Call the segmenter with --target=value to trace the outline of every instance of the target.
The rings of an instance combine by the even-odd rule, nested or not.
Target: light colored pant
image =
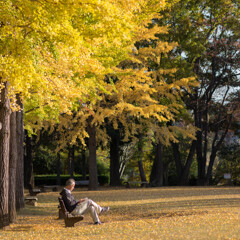
[[[76,215],[82,215],[86,213],[90,212],[92,218],[94,222],[100,222],[98,215],[101,212],[102,208],[96,203],[90,199],[87,199],[83,202],[82,202],[76,206],[76,207],[71,213],[71,214]]]

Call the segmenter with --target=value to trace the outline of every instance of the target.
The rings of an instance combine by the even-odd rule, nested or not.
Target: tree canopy
[[[84,102],[88,100],[93,101],[96,97],[96,90],[104,88],[103,80],[105,75],[110,72],[112,66],[116,66],[119,62],[127,57],[135,38],[139,37],[136,33],[144,26],[146,21],[151,19],[156,12],[162,8],[158,1],[99,1],[95,0],[81,1],[68,0],[62,1],[54,0],[50,1],[40,0],[15,1],[5,0],[0,3],[1,20],[0,25],[1,36],[0,43],[0,54],[1,62],[0,71],[1,83],[8,81],[10,85],[10,96],[13,107],[17,107],[15,94],[20,94],[26,113],[25,123],[31,123],[40,122],[44,119],[57,119],[60,112],[69,112],[80,99]]]

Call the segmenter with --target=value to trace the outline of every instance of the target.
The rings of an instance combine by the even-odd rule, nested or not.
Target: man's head
[[[75,180],[73,179],[68,179],[66,182],[66,187],[65,188],[71,191],[74,189],[75,185]]]

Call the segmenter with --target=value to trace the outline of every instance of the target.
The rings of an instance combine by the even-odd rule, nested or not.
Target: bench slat
[[[37,197],[33,197],[29,196],[30,197],[25,197],[24,199],[26,202],[26,204],[33,205],[33,206],[37,206],[38,197],[37,199]]]
[[[68,212],[66,208],[63,200],[60,197],[58,198],[60,205],[63,215],[65,223],[65,226],[68,227],[74,227],[74,224],[79,221],[83,220],[84,216],[82,215],[76,215],[78,216],[72,215],[72,214]]]
[[[28,188],[30,195],[31,196],[35,196],[40,193],[41,193],[41,190],[39,189],[33,189],[32,185],[30,184],[28,184]]]
[[[88,186],[89,184],[89,180],[81,180],[79,181],[75,181],[75,185],[78,186]]]

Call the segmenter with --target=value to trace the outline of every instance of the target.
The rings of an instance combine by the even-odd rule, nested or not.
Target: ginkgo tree
[[[0,151],[1,159],[0,178],[2,182],[0,190],[1,201],[0,214],[1,220],[6,218],[4,225],[8,224],[8,163],[9,141],[8,137],[9,127],[9,120],[10,108],[14,111],[21,111],[21,104],[23,104],[25,113],[25,128],[32,132],[42,127],[43,120],[47,120],[57,122],[60,113],[71,113],[80,99],[84,102],[93,101],[97,98],[97,90],[104,89],[103,79],[105,75],[111,72],[111,67],[116,65],[126,57],[131,48],[136,33],[141,27],[146,19],[150,19],[160,8],[159,1],[153,0],[149,1],[143,0],[137,1],[131,0],[127,1],[87,0],[83,1],[73,0],[28,0],[24,1],[16,0],[2,0],[0,4],[0,73],[1,95],[0,118],[1,126],[0,133],[4,143]]]
[[[159,27],[147,28],[147,22],[145,22],[145,26],[136,36],[136,41],[149,41],[148,47],[133,47],[133,50],[126,61],[123,61],[110,73],[105,78],[106,85],[104,91],[99,90],[99,98],[96,102],[87,102],[88,109],[81,102],[78,109],[73,116],[62,116],[61,124],[58,130],[64,134],[64,143],[73,142],[78,138],[84,142],[85,137],[89,137],[89,148],[90,154],[89,158],[90,166],[90,188],[97,188],[96,151],[96,139],[101,142],[106,142],[109,138],[110,146],[110,184],[115,185],[120,185],[119,165],[118,152],[119,138],[113,134],[109,136],[107,128],[110,124],[117,133],[121,125],[123,129],[124,141],[128,141],[130,136],[132,139],[135,134],[142,133],[142,129],[148,127],[153,132],[157,134],[157,137],[167,144],[170,140],[176,141],[177,132],[181,132],[186,136],[194,137],[194,128],[187,126],[183,128],[176,126],[166,126],[167,122],[175,120],[176,116],[184,107],[180,97],[182,93],[181,88],[185,88],[189,90],[189,86],[195,86],[197,85],[193,77],[179,79],[175,80],[170,77],[177,69],[163,69],[159,63],[157,68],[151,68],[151,63],[156,62],[160,63],[160,58],[161,54],[166,54],[176,47],[176,43],[156,42],[156,34],[166,33],[166,27]],[[91,178],[94,177],[93,183],[95,184],[91,185]],[[91,171],[91,165],[94,169],[92,175]],[[92,161],[91,155],[94,156]]]

